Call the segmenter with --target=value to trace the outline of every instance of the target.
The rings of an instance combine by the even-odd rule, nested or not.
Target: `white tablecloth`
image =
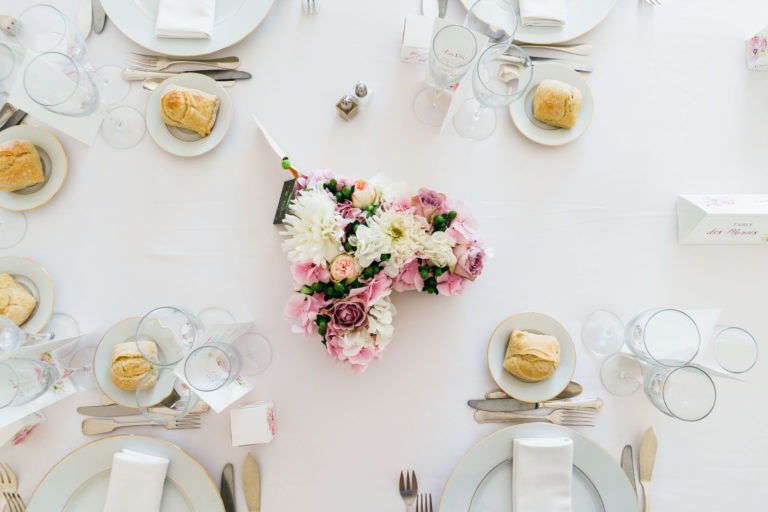
[[[231,130],[220,146],[202,158],[184,159],[165,154],[148,136],[134,149],[117,152],[100,141],[91,149],[63,134],[71,172],[61,192],[48,205],[28,213],[29,230],[22,244],[0,253],[26,256],[42,262],[54,279],[58,309],[74,315],[84,330],[101,333],[117,321],[159,305],[182,304],[197,310],[214,305],[228,308],[242,320],[253,318],[274,347],[273,363],[242,403],[267,398],[275,402],[279,435],[268,445],[231,448],[228,413],[206,415],[199,431],[134,430],[173,441],[198,458],[217,481],[224,463],[233,461],[238,474],[247,451],[262,464],[263,511],[388,511],[402,509],[396,481],[401,469],[416,469],[420,488],[437,499],[455,463],[472,444],[501,425],[476,425],[466,401],[494,387],[486,367],[485,348],[494,326],[516,311],[542,311],[560,320],[571,332],[579,349],[574,379],[607,401],[594,428],[579,428],[617,458],[628,441],[637,447],[643,430],[653,424],[660,444],[651,491],[655,511],[763,511],[768,500],[768,446],[765,442],[767,367],[765,355],[744,381],[718,380],[718,405],[705,421],[689,424],[663,416],[641,393],[616,399],[602,389],[598,378],[599,359],[586,352],[579,341],[580,321],[595,308],[609,308],[625,319],[648,307],[722,308],[722,321],[752,330],[763,349],[768,336],[765,294],[768,289],[768,254],[765,247],[683,246],[676,243],[676,193],[768,193],[766,165],[768,73],[747,72],[744,61],[744,39],[768,23],[768,3],[758,0],[726,1],[667,0],[657,9],[636,0],[621,0],[602,25],[578,40],[594,44],[589,80],[596,103],[589,131],[575,143],[559,148],[542,147],[522,137],[502,110],[496,132],[488,141],[474,142],[418,124],[410,109],[425,68],[398,60],[404,15],[419,11],[419,2],[326,0],[319,15],[304,17],[299,0],[279,1],[255,33],[223,54],[238,54],[254,78],[229,90],[235,107]],[[300,169],[329,168],[356,178],[381,173],[463,198],[478,217],[482,235],[495,252],[482,277],[458,297],[446,298],[414,294],[397,295],[396,336],[382,360],[359,376],[325,356],[319,341],[291,334],[281,308],[290,294],[291,279],[272,217],[284,173],[250,117],[256,113]],[[91,439],[81,435],[75,406],[97,402],[98,392],[73,396],[45,410],[49,421],[24,444],[0,450],[0,458],[17,470],[22,495],[28,498],[39,480],[59,458]],[[108,23],[105,33],[88,38],[93,64],[119,64],[126,52],[141,50]],[[370,107],[349,123],[337,116],[334,105],[360,79],[375,91]],[[143,109],[149,95],[135,85],[127,102]],[[450,1],[447,19],[459,23],[465,13],[459,2]],[[3,3],[0,11],[16,15],[30,0]],[[77,2],[60,0],[59,5],[73,17]],[[245,510],[243,493],[238,489],[238,507]]]

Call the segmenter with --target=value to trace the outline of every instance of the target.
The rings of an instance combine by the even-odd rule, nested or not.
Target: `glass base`
[[[617,353],[603,360],[600,370],[600,375],[601,381],[606,390],[616,396],[626,396],[635,392],[641,387],[642,381],[642,369],[637,359],[630,355],[623,353]]]
[[[79,326],[75,319],[66,313],[54,312],[49,321],[44,328],[44,332],[51,333],[55,336],[53,339],[58,340],[73,338],[80,335],[80,331]]]
[[[470,99],[465,102],[455,115],[453,119],[454,128],[459,135],[465,138],[476,140],[482,140],[488,138],[495,130],[497,122],[496,110],[484,106],[474,99]]]
[[[451,102],[452,96],[444,90],[428,87],[421,90],[414,99],[413,106],[413,110],[416,117],[421,123],[437,127],[441,126],[447,114]]]
[[[624,324],[616,315],[607,311],[599,310],[593,312],[586,317],[583,323],[581,333],[582,341],[586,348],[592,352],[600,356],[607,356],[616,353],[622,346],[624,342]]]
[[[121,106],[110,109],[101,126],[101,134],[106,143],[112,148],[121,149],[127,149],[133,147],[141,141],[146,131],[146,127],[143,115],[139,111],[132,107],[126,106]]]
[[[130,92],[131,82],[127,81],[122,78],[122,68],[114,65],[106,65],[88,72],[99,93],[99,98],[101,102],[107,105],[113,105],[125,99]]]
[[[233,342],[234,347],[237,349],[241,356],[241,373],[246,376],[255,376],[261,374],[269,367],[272,357],[272,349],[268,340],[262,335],[255,333],[247,333]]]
[[[20,242],[25,236],[27,227],[27,220],[26,215],[22,212],[11,211],[0,208],[0,249],[6,249],[14,246]]]
[[[67,364],[67,369],[73,372],[68,376],[78,390],[87,390],[96,389],[98,386],[93,370],[93,365],[95,353],[95,347],[85,347],[73,353]]]

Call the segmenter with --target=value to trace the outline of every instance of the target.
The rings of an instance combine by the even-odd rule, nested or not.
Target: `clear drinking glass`
[[[478,0],[470,7],[463,24],[475,32],[488,36],[490,44],[505,43],[511,43],[519,23],[519,18],[512,3],[508,0]]]
[[[714,357],[720,366],[726,371],[733,373],[743,373],[749,370],[756,364],[758,355],[758,349],[757,342],[753,336],[747,331],[739,327],[718,325],[715,329],[714,335],[712,341]]]
[[[193,349],[184,363],[184,376],[191,387],[200,391],[214,391],[232,382],[239,374],[242,362],[242,358],[238,350],[231,344],[213,342]]]
[[[422,123],[434,126],[440,126],[447,113],[451,100],[451,95],[447,92],[448,88],[460,81],[470,68],[477,53],[477,41],[474,34],[468,28],[458,25],[447,25],[439,30],[434,36],[430,50],[429,65],[431,76],[437,87],[428,87],[421,90],[414,99],[413,108],[416,118]]]
[[[261,374],[268,368],[271,363],[272,355],[272,349],[268,339],[259,333],[249,332],[238,338],[232,344],[241,356],[241,365],[240,372],[246,376],[255,376]]]
[[[10,77],[15,67],[15,57],[11,48],[7,45],[1,42],[0,43],[0,84]],[[5,88],[0,88],[1,91]]]
[[[699,351],[701,341],[698,326],[692,318],[682,311],[674,309],[652,309],[639,314],[627,324],[625,332],[625,341],[632,352],[640,359],[650,364],[671,367],[679,367],[687,364],[692,361]]]
[[[0,316],[0,356],[11,353],[21,346],[52,340],[54,337],[53,333],[43,333],[33,334],[24,332],[11,320],[4,316]]]
[[[632,355],[625,353],[617,352],[604,359],[601,365],[600,372],[601,381],[606,390],[616,396],[626,396],[635,392],[641,387],[642,383],[643,368],[637,358]]]
[[[600,356],[607,356],[616,353],[624,344],[625,325],[614,313],[603,310],[598,310],[589,314],[585,319],[582,325],[581,336],[582,341],[587,348],[594,353]]]
[[[153,309],[142,317],[138,324],[136,334],[136,340],[147,340],[156,342],[158,350],[156,355],[141,352],[141,345],[137,343],[142,357],[149,362],[157,366],[173,366],[182,360],[190,351],[203,332],[203,325],[197,316],[183,308],[172,306],[164,306]]]
[[[487,47],[480,56],[474,71],[472,81],[474,98],[467,100],[453,118],[454,126],[458,134],[466,138],[481,140],[490,136],[495,130],[497,119],[496,109],[509,105],[523,95],[531,83],[533,68],[530,58],[525,51],[515,45],[501,43]]]
[[[158,367],[149,372],[140,380],[136,392],[137,406],[144,417],[153,422],[162,424],[185,417],[199,403],[199,398],[175,373],[174,369]],[[161,391],[171,389],[170,394]]]
[[[84,116],[89,115],[96,111],[99,105],[99,97],[98,92],[90,76],[81,64],[68,55],[57,52],[46,52],[35,56],[28,64],[24,71],[23,84],[27,93],[32,100],[49,110],[56,113],[71,116]]]
[[[49,388],[58,378],[58,372],[55,366],[45,363],[39,360],[19,358],[10,358],[0,362],[0,381],[2,385],[0,389],[0,408],[18,406],[29,402],[46,392]]]
[[[84,61],[87,52],[84,40],[72,21],[54,6],[47,4],[35,4],[26,9],[16,18],[16,39],[21,46],[34,53],[56,52],[65,54],[77,61]]]
[[[646,376],[644,384],[645,393],[653,404],[664,414],[686,421],[698,421],[707,416],[714,408],[716,401],[716,390],[714,382],[708,374],[700,368],[692,366],[683,366],[675,368],[657,366],[652,368]]]

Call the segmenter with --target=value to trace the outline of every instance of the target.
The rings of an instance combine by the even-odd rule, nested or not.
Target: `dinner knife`
[[[92,0],[92,13],[93,19],[92,23],[94,32],[98,34],[102,32],[105,26],[106,20],[106,14],[101,3],[101,0]]]
[[[80,0],[76,17],[76,28],[83,38],[86,39],[90,33],[92,24],[92,16],[93,10],[91,0]]]
[[[540,409],[600,409],[603,404],[602,398],[594,397],[589,398],[557,400],[535,403],[524,402],[511,398],[476,400],[469,400],[468,405],[478,410],[493,412],[513,412]]]
[[[555,397],[555,399],[563,399],[576,397],[583,392],[583,387],[579,384],[577,382],[571,381],[566,386],[564,390]],[[499,389],[495,389],[486,393],[484,397],[486,399],[492,399],[511,398],[505,392]]]
[[[653,430],[653,427],[649,427],[643,435],[641,441],[639,452],[639,479],[643,489],[644,503],[644,511],[649,512],[649,500],[648,489],[651,479],[655,463],[657,448],[657,439]]]
[[[141,411],[137,408],[133,408],[116,404],[109,405],[87,406],[82,406],[77,408],[77,412],[84,415],[98,417],[118,417],[140,415]],[[207,412],[210,408],[208,404],[201,401],[190,409],[189,413],[200,413]],[[149,412],[160,412],[169,411],[169,409],[164,407],[151,407]]]
[[[242,473],[243,490],[245,495],[246,503],[249,512],[260,512],[260,473],[259,466],[250,454],[247,454],[243,464]]]
[[[636,487],[634,467],[632,446],[628,444],[624,446],[622,452],[620,462],[621,467],[631,484],[633,491],[637,497],[637,491]]]
[[[224,506],[225,512],[236,512],[235,502],[234,479],[234,471],[232,463],[226,463],[222,471],[220,483],[220,493]]]
[[[547,62],[560,64],[579,72],[590,73],[594,71],[593,67],[588,65],[573,61],[550,57],[529,56],[531,61],[535,64],[537,62]],[[498,60],[515,65],[522,65],[525,61],[520,57],[509,55],[498,55]]]
[[[130,80],[163,79],[183,74],[192,73],[205,75],[217,81],[250,79],[253,76],[248,72],[237,70],[232,70],[210,69],[185,71],[180,73],[160,72],[152,72],[129,69],[125,69],[121,72],[123,80]]]

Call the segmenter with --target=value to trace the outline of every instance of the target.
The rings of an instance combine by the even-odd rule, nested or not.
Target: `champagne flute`
[[[59,377],[58,369],[53,365],[39,360],[22,358],[11,358],[0,361],[0,380],[3,384],[0,388],[0,408],[20,406],[37,398],[47,391],[53,383],[57,381]]]
[[[203,325],[197,316],[183,308],[172,306],[163,306],[154,309],[144,315],[137,324],[136,340],[147,340],[155,342],[158,349],[156,354],[142,352],[142,345],[137,343],[139,352],[145,360],[157,366],[166,367],[174,366],[182,360],[191,350],[203,332]]]
[[[475,32],[488,36],[490,44],[505,43],[511,43],[519,24],[519,18],[510,0],[478,0],[469,8],[463,24]]]
[[[31,334],[23,331],[11,320],[4,316],[0,316],[0,356],[8,354],[20,347],[46,341],[52,340],[54,336],[52,333],[43,333]]]
[[[466,101],[453,118],[454,126],[458,134],[466,138],[481,140],[490,136],[495,131],[497,120],[496,109],[506,106],[519,99],[529,87],[532,78],[533,68],[530,58],[525,51],[515,45],[500,43],[487,47],[480,56],[474,70],[472,82],[474,97]]]
[[[415,97],[413,103],[414,114],[420,122],[433,126],[440,126],[449,108],[451,101],[451,95],[447,93],[447,89],[457,83],[468,72],[477,53],[477,41],[474,34],[468,28],[458,25],[447,25],[439,30],[434,36],[430,50],[429,67],[432,79],[438,86],[424,88]]]

